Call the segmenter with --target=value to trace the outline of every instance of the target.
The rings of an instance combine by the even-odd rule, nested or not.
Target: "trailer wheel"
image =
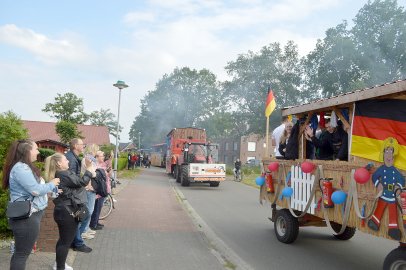
[[[176,165],[174,169],[175,178],[177,183],[180,183],[181,181],[181,177],[179,172],[180,170],[178,165]]]
[[[288,209],[281,209],[276,212],[276,215],[274,225],[275,233],[278,240],[283,243],[288,244],[292,243],[293,242],[297,239],[299,231],[299,224],[298,219],[291,215],[291,214]]]
[[[219,181],[214,181],[210,182],[210,187],[218,187],[220,183]]]
[[[383,268],[385,270],[395,270],[406,269],[406,248],[404,247],[398,247],[390,252],[386,257],[384,261]]]
[[[186,165],[187,166],[182,166],[181,169],[181,177],[180,175],[181,181],[181,185],[184,186],[189,186],[190,184],[190,182],[188,178],[188,166]]]
[[[346,227],[343,233],[338,235],[336,234],[334,234],[334,237],[340,240],[347,240],[351,239],[354,235],[356,231],[356,228],[350,227]],[[335,223],[332,222],[331,225],[335,232],[339,232],[341,230],[342,226],[341,224]]]

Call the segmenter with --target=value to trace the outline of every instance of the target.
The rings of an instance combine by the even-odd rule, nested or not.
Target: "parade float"
[[[406,269],[406,191],[405,186],[406,164],[406,79],[371,88],[360,90],[316,101],[306,104],[282,109],[282,117],[291,115],[296,118],[294,144],[296,154],[294,159],[288,160],[269,158],[263,158],[263,175],[257,178],[256,182],[260,187],[260,202],[268,201],[271,206],[276,238],[282,243],[293,243],[296,239],[301,226],[328,226],[336,238],[342,240],[349,240],[358,230],[374,236],[391,239],[399,243],[399,247],[388,254],[384,262],[384,269]],[[331,160],[316,160],[312,154],[305,130],[310,124],[315,131],[324,117],[335,118],[342,122],[342,127],[348,137],[348,161]]]

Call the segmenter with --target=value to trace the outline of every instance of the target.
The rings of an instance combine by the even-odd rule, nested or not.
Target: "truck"
[[[375,236],[393,240],[400,245],[390,252],[383,263],[383,269],[406,269],[406,190],[405,186],[406,164],[406,79],[370,88],[359,90],[305,104],[282,109],[282,116],[294,116],[298,120],[293,127],[297,129],[297,137],[289,138],[296,144],[297,156],[290,160],[281,160],[270,157],[263,158],[263,177],[258,178],[257,184],[260,185],[260,202],[266,201],[270,203],[272,214],[270,219],[274,225],[276,237],[281,243],[290,244],[296,241],[301,226],[327,226],[338,240],[347,240],[353,237],[357,230]],[[312,149],[307,142],[306,131],[309,125],[321,125],[321,119],[325,116],[341,120],[348,139],[348,159],[343,161],[315,160],[309,153]]]
[[[190,127],[186,128],[175,128],[170,131],[167,136],[166,172],[173,175],[177,182],[184,186],[189,186],[191,182],[209,183],[211,187],[218,187],[221,181],[225,181],[226,169],[225,164],[217,164],[218,150],[218,145],[207,142],[206,131],[202,129]]]

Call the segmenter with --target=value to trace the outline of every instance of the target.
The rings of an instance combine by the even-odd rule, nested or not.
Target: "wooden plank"
[[[325,109],[330,107],[334,107],[340,105],[346,105],[348,108],[348,104],[351,103],[362,100],[376,98],[380,97],[402,95],[406,95],[406,80],[396,82],[363,90],[359,90],[326,99],[320,100],[299,106],[290,107],[286,108],[281,108],[282,116],[294,115],[305,112],[310,112],[312,111]]]

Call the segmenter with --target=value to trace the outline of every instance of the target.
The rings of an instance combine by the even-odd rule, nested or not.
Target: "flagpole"
[[[266,142],[265,140],[266,145],[265,158],[268,158],[269,156],[269,145],[268,147],[269,141],[269,116],[267,116],[266,119]]]

